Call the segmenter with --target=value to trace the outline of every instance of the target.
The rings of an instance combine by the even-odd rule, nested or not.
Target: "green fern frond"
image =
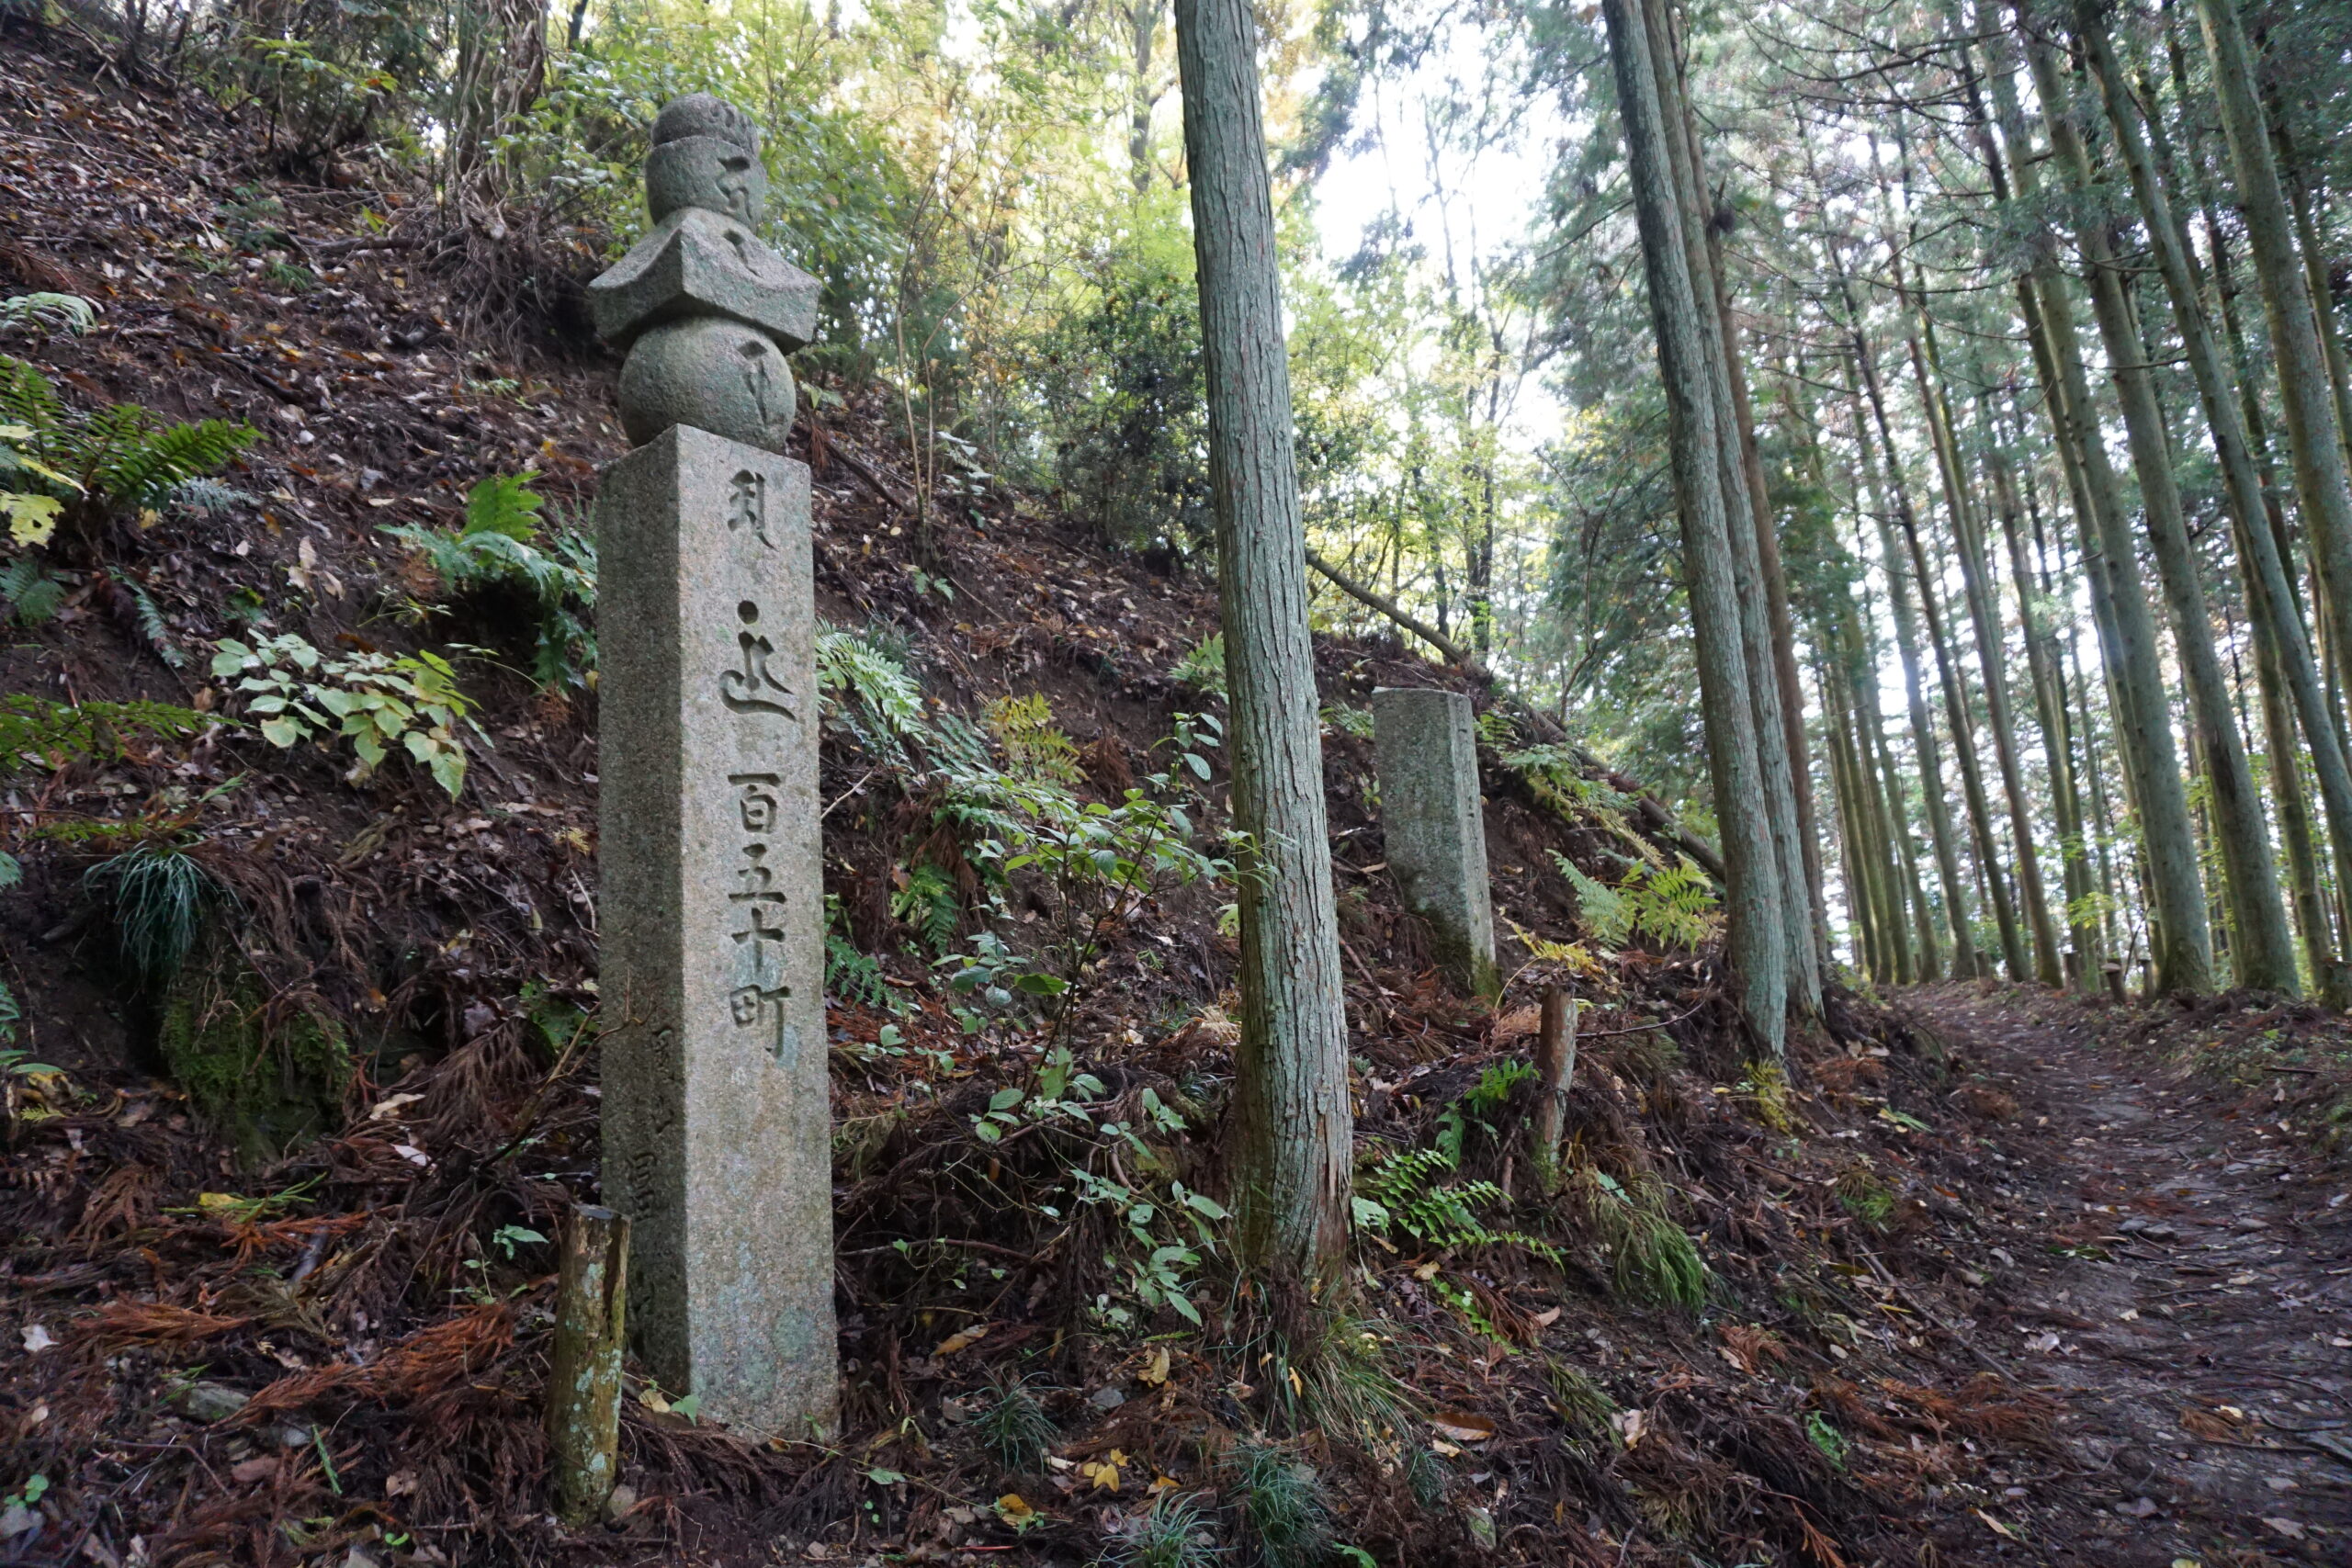
[[[62,407],[51,382],[29,364],[6,356],[0,356],[0,422],[25,427],[37,438],[62,422]]]

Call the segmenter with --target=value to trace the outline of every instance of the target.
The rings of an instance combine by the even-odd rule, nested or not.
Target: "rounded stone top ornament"
[[[673,100],[662,109],[653,125],[650,141],[655,147],[692,137],[714,137],[726,141],[756,158],[761,151],[761,133],[755,121],[745,110],[708,93],[695,93]]]
[[[627,357],[619,378],[618,398],[624,430],[632,445],[642,446],[673,424],[684,424],[771,452],[784,453],[796,412],[797,397],[791,370],[781,347],[763,333],[734,321],[699,317],[656,327],[639,336]]]

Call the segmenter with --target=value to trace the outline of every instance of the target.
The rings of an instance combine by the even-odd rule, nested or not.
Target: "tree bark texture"
[[[2075,225],[2088,286],[2132,450],[2146,525],[2180,657],[2199,757],[2210,790],[2230,921],[2232,962],[2239,983],[2257,989],[2293,992],[2298,988],[2293,945],[2279,893],[2267,828],[2233,716],[2228,687],[2213,644],[2211,617],[2183,515],[2168,434],[2138,321],[2107,221],[2087,215]],[[2097,194],[2097,174],[2072,115],[2052,51],[2041,39],[2026,30],[2025,48],[2055,152],[2072,185],[2087,198]],[[2020,12],[2021,30],[2031,26]]]
[[[1292,440],[1293,417],[1252,18],[1246,0],[1178,0],[1176,19],[1208,397],[1210,464],[1228,693],[1234,824],[1248,846],[1239,890],[1241,1031],[1236,1084],[1238,1234],[1243,1261],[1274,1280],[1313,1285],[1337,1279],[1349,1236],[1352,1127],[1344,1011],[1306,580],[1305,542]]]
[[[1748,681],[1749,664],[1734,574],[1714,399],[1683,229],[1668,130],[1660,105],[1644,6],[1656,0],[1604,0],[1613,78],[1624,129],[1647,286],[1669,419],[1669,447],[1681,529],[1686,583],[1700,670],[1701,701],[1726,871],[1727,948],[1752,1027],[1772,1055],[1781,1054],[1785,1037],[1788,971],[1780,890],[1781,852],[1770,817]]]

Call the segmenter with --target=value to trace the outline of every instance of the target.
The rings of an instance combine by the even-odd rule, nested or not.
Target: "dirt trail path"
[[[2034,1021],[1997,994],[1953,985],[1911,992],[1908,1005],[2021,1109],[1993,1132],[1973,1207],[1995,1241],[1977,1267],[1990,1278],[1976,1325],[1981,1348],[2025,1382],[2064,1391],[2062,1433],[2077,1460],[2073,1470],[2018,1475],[2005,1495],[2021,1516],[2044,1517],[2073,1548],[2064,1559],[2126,1563],[2352,1562],[2352,1174],[2324,1167],[2301,1142],[2239,1112],[2235,1097],[2098,1045],[2086,1030]]]

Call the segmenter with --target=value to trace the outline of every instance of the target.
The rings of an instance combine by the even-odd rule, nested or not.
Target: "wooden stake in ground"
[[[1533,1130],[1533,1151],[1538,1173],[1548,1188],[1555,1176],[1567,1099],[1576,1060],[1576,1003],[1561,987],[1547,987],[1543,998],[1537,1059],[1537,1087]]]
[[[625,1330],[628,1220],[608,1208],[577,1205],[563,1241],[547,1416],[555,1512],[563,1522],[575,1527],[593,1521],[610,1497],[617,1478],[617,1433]]]

